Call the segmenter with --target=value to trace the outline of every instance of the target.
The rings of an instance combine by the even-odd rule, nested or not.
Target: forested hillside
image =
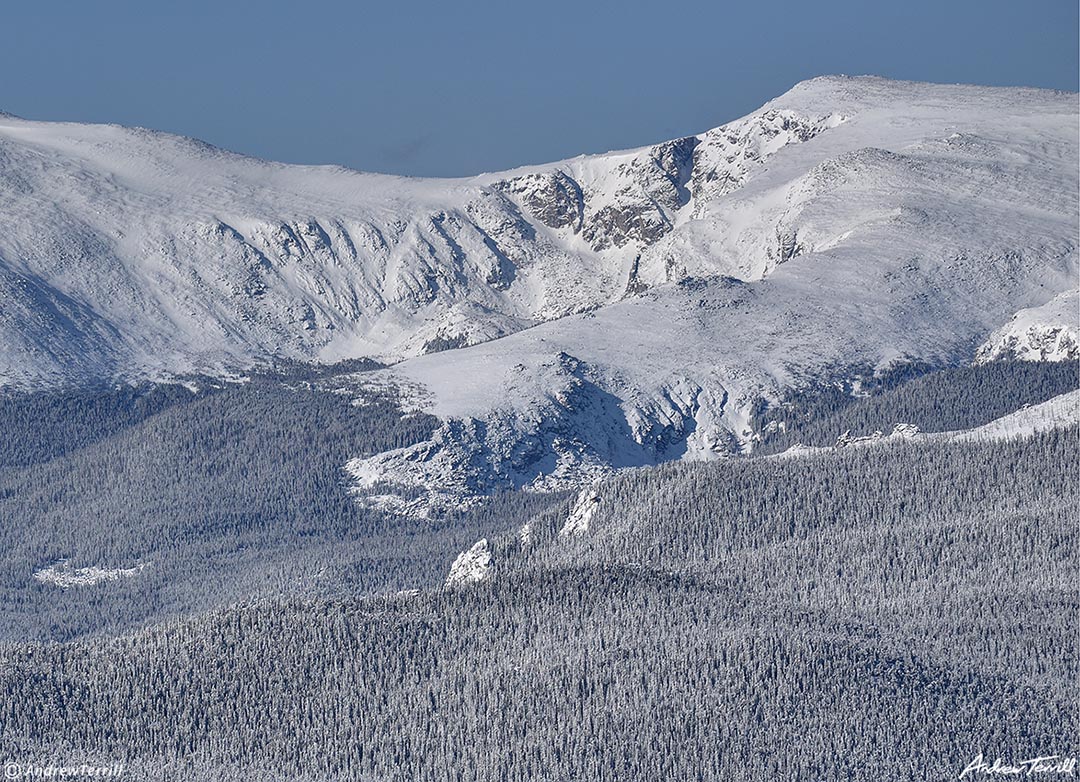
[[[792,394],[780,404],[760,406],[753,423],[761,435],[754,454],[763,455],[781,451],[793,445],[830,446],[842,435],[865,436],[877,431],[890,432],[897,423],[913,424],[926,433],[976,428],[1028,405],[1034,405],[1080,387],[1080,364],[1074,361],[1054,362],[1003,361],[969,366],[950,367],[934,371],[929,367],[907,364],[899,370],[876,377],[871,376],[854,389],[848,384],[815,385]]]
[[[221,607],[237,600],[309,595],[353,596],[440,585],[455,555],[482,537],[496,541],[560,499],[560,494],[507,492],[468,509],[450,509],[426,518],[403,516],[358,499],[343,468],[350,459],[424,440],[439,423],[429,415],[403,411],[394,389],[364,385],[367,366],[354,365],[326,373],[293,366],[257,374],[232,383],[194,376],[181,385],[114,386],[0,394],[0,639],[68,640],[88,633],[129,631],[162,618]],[[1076,365],[999,362],[984,366],[880,378],[855,397],[845,387],[807,393],[763,410],[756,422],[764,437],[753,455],[773,453],[795,442],[832,444],[842,432],[890,431],[895,422],[915,423],[925,430],[966,428],[1077,387]],[[648,484],[654,473],[636,470],[609,486]],[[402,493],[403,487],[375,485],[368,493]],[[540,536],[541,521],[529,525]]]
[[[740,460],[629,472],[593,489],[598,500],[587,531],[560,535],[569,504],[534,517],[527,542],[518,533],[493,537],[491,572],[479,583],[446,590],[358,599],[309,599],[238,606],[118,638],[61,645],[6,644],[0,652],[0,726],[4,743],[24,756],[123,756],[141,779],[440,780],[913,780],[954,778],[975,755],[1025,757],[1036,751],[1076,755],[1077,599],[1075,583],[1078,431],[1075,427],[1031,438],[989,443],[901,444],[835,452],[795,460]]]
[[[1080,133],[1076,0],[1030,3],[965,4],[752,4],[431,3],[224,4],[162,3],[8,3],[0,50],[0,275],[0,779],[144,782],[930,782],[1071,781],[1080,767]],[[816,72],[877,65],[940,82]]]
[[[342,466],[353,456],[398,447],[428,436],[436,421],[428,415],[402,413],[392,393],[356,392],[292,374],[256,375],[234,385],[193,377],[188,386],[123,387],[0,396],[0,638],[70,639],[85,633],[128,630],[147,621],[225,605],[234,600],[296,594],[364,594],[440,583],[456,549],[479,536],[508,528],[553,499],[546,496],[514,495],[495,498],[483,509],[427,520],[398,517],[364,507],[351,495]]]

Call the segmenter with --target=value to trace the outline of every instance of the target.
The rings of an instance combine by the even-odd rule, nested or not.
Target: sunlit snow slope
[[[737,185],[699,189],[670,231],[642,250],[635,268],[635,295],[595,311],[565,318],[477,347],[407,360],[389,372],[432,393],[434,412],[449,421],[430,443],[352,464],[370,483],[387,477],[427,491],[442,502],[473,487],[586,481],[609,467],[649,464],[673,458],[709,458],[746,447],[750,410],[757,398],[821,378],[843,378],[911,359],[942,365],[1014,355],[1022,358],[1067,357],[1076,328],[1077,232],[1077,95],[832,78],[803,83],[757,113],[830,118],[812,138],[783,146]],[[1013,330],[1030,331],[1029,322],[1039,322],[1035,338],[1010,339]],[[723,128],[701,138],[724,136]]]
[[[243,365],[272,356],[327,361],[364,354],[392,359],[492,339],[545,320],[607,304],[644,283],[634,259],[719,194],[738,188],[784,146],[806,142],[842,121],[838,114],[767,110],[710,133],[640,149],[461,180],[424,180],[365,174],[334,167],[289,166],[259,161],[171,135],[123,127],[31,122],[0,114],[0,379],[11,381],[152,371],[169,372]]]
[[[1077,94],[1036,90],[933,85],[829,76],[803,83],[746,117],[702,134],[644,148],[457,180],[411,179],[261,162],[170,135],[118,127],[38,123],[0,115],[0,381],[21,383],[234,368],[276,357],[324,361],[364,355],[400,362],[376,381],[406,384],[446,422],[431,443],[351,463],[361,490],[392,480],[421,487],[435,500],[503,486],[587,481],[605,469],[677,458],[707,458],[743,447],[752,401],[814,378],[843,377],[908,359],[943,364],[1010,355],[1036,359],[1075,351],[1078,211]]]

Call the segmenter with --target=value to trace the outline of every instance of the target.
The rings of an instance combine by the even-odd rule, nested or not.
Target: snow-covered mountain
[[[490,340],[546,320],[608,304],[643,284],[635,262],[642,251],[699,212],[717,195],[735,190],[784,145],[803,142],[842,121],[837,114],[809,114],[771,108],[714,131],[646,148],[459,180],[424,180],[365,174],[334,167],[287,166],[255,160],[167,134],[121,127],[31,122],[0,115],[0,335],[0,379],[11,380],[106,375],[151,369],[163,372],[242,365],[272,356],[329,361],[362,354],[392,359]]]
[[[606,469],[678,458],[710,458],[743,447],[754,400],[814,379],[842,377],[912,359],[942,364],[1012,353],[1067,352],[1077,326],[1078,223],[1078,95],[1038,90],[916,84],[871,78],[828,77],[805,82],[746,117],[696,136],[638,149],[456,180],[421,180],[261,162],[166,134],[115,127],[41,123],[0,116],[0,379],[23,383],[235,367],[275,357],[325,361],[367,355],[401,363],[357,383],[397,383],[445,420],[431,442],[349,463],[361,493],[393,481],[424,489],[432,502],[506,486],[588,481]],[[1026,333],[1033,312],[1041,330],[1034,348],[1008,330],[1013,322]]]

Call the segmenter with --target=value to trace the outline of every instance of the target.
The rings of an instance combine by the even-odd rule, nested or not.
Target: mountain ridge
[[[0,202],[9,240],[0,244],[8,301],[21,302],[31,335],[18,360],[0,355],[0,377],[41,377],[90,374],[211,369],[215,360],[242,366],[276,354],[315,362],[367,355],[395,360],[427,351],[425,346],[486,341],[540,322],[611,303],[627,293],[712,269],[667,258],[643,265],[640,255],[682,226],[708,215],[708,198],[741,188],[782,147],[810,141],[841,121],[843,105],[862,105],[876,93],[918,94],[920,102],[936,106],[959,95],[1047,101],[1060,94],[1041,90],[938,86],[865,77],[821,77],[801,83],[748,116],[710,131],[648,146],[463,178],[429,180],[359,172],[340,167],[268,163],[183,136],[118,126],[18,121],[0,131],[0,162],[8,197]],[[91,271],[108,275],[108,297],[98,296],[84,270],[62,263],[65,256],[102,267]],[[69,331],[80,349],[64,353],[48,333]],[[801,251],[793,235],[779,237],[779,260]],[[55,309],[63,313],[34,332],[35,310]],[[161,298],[187,298],[189,312],[178,312]],[[126,329],[123,322],[141,309],[147,312],[137,329]],[[710,257],[709,249],[694,245],[684,255]],[[10,325],[4,331],[15,345],[22,330]],[[37,236],[52,216],[53,236]],[[17,297],[12,288],[29,287],[31,294]],[[209,342],[208,357],[192,361]],[[37,194],[38,210],[24,207]],[[163,322],[167,332],[148,337]]]
[[[1054,340],[1054,356],[1068,357],[1078,326],[1064,307],[1047,305],[1077,288],[1077,95],[1044,90],[898,82],[872,77],[824,77],[802,82],[752,113],[702,133],[644,147],[465,178],[430,180],[261,161],[159,131],[4,120],[0,135],[0,384],[36,385],[118,377],[172,377],[189,372],[225,372],[279,360],[328,363],[367,355],[396,365],[355,382],[395,385],[445,422],[431,442],[349,463],[359,488],[398,483],[445,499],[506,487],[586,483],[605,470],[681,458],[710,459],[751,447],[750,411],[788,388],[819,381],[846,382],[909,360],[943,367]],[[1015,339],[1000,329],[1035,318],[1035,336]]]

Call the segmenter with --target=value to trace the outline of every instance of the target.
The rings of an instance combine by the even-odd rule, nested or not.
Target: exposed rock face
[[[837,448],[842,448],[860,445],[868,443],[881,441],[884,436],[882,431],[877,430],[868,435],[855,436],[848,430],[838,437],[834,447]]]
[[[1077,285],[1078,155],[1075,96],[1036,90],[919,84],[837,76],[806,82],[744,118],[702,134],[642,148],[455,180],[400,179],[334,169],[267,164],[162,134],[112,127],[0,121],[0,385],[227,370],[270,358],[330,361],[362,355],[397,362],[372,380],[416,387],[443,424],[426,443],[349,462],[359,500],[413,515],[504,487],[586,487],[603,471],[683,458],[715,459],[748,447],[754,401],[794,387],[912,360],[945,365],[1005,355],[1045,359],[1077,356],[1076,293],[1049,312],[1045,302]]]
[[[691,194],[686,186],[692,174],[693,151],[699,141],[695,136],[655,146],[614,169],[604,184],[604,189],[588,196],[583,236],[595,250],[623,247],[632,241],[646,247],[674,228],[676,212],[688,203]]]
[[[909,423],[898,423],[895,425],[891,436],[895,438],[910,439],[917,437],[920,433],[920,429],[917,425]]]
[[[576,233],[581,231],[584,209],[584,198],[579,184],[562,171],[530,174],[500,183],[499,187],[517,198],[533,217],[550,228],[567,228]]]
[[[860,436],[853,436],[848,430],[837,439],[835,447],[842,448],[880,442],[885,440],[914,439],[920,435],[920,430],[917,425],[908,423],[896,423],[890,435],[886,436],[879,429],[868,435]]]
[[[572,507],[565,523],[558,534],[563,537],[577,537],[588,533],[590,523],[599,506],[601,499],[597,491],[595,484],[592,488],[586,489],[579,493]]]
[[[1056,361],[1075,360],[1080,358],[1080,346],[1075,329],[1064,325],[1031,325],[1023,333],[1013,333],[998,341],[979,353],[977,361],[982,362],[1007,357],[1028,361]]]
[[[627,264],[694,216],[707,216],[708,202],[747,183],[778,149],[811,139],[840,120],[786,109],[768,108],[715,130],[638,150],[583,157],[519,172],[451,182],[398,179],[329,168],[288,167],[257,161],[165,134],[107,126],[56,125],[4,118],[0,133],[0,292],[19,279],[0,315],[0,383],[53,376],[220,369],[268,357],[332,360],[362,354],[393,360],[501,336],[534,323],[592,309],[667,280],[637,275],[628,287]],[[779,240],[779,263],[794,255],[798,245],[784,237]]]
[[[595,251],[622,247],[631,242],[648,245],[672,229],[676,212],[688,203],[690,195],[687,185],[693,172],[693,152],[698,143],[697,137],[688,137],[657,145],[606,168],[590,186],[584,187],[564,170],[525,175],[500,183],[499,188],[516,199],[531,216],[550,228],[567,230],[582,236]]]
[[[977,351],[976,364],[1006,358],[1011,358],[1029,361],[1074,361],[1080,359],[1080,291],[1075,290],[1061,294],[1043,306],[1023,310],[1017,313],[1010,322],[996,331]]]
[[[679,221],[692,215],[687,207],[693,202],[692,216],[705,216],[709,201],[737,190],[767,158],[788,144],[804,142],[844,121],[839,114],[810,119],[792,111],[770,110],[702,134],[666,142],[612,161],[612,165],[598,172],[585,169],[577,175],[592,180],[588,185],[578,182],[566,170],[526,175],[500,183],[500,188],[517,200],[528,213],[548,227],[567,230],[580,235],[596,251],[649,246],[673,230]]]
[[[690,449],[728,454],[735,447],[712,418],[723,414],[726,398],[722,389],[705,390],[683,378],[675,378],[655,396],[644,397],[627,406],[603,387],[605,380],[596,368],[563,351],[531,363],[518,365],[499,393],[509,401],[521,397],[536,384],[542,385],[543,394],[522,408],[498,410],[484,419],[449,419],[424,443],[352,460],[347,465],[358,501],[376,508],[422,517],[474,503],[485,494],[512,488],[547,489],[588,485],[614,467],[643,466],[674,458]],[[386,492],[389,486],[414,499],[405,504]]]
[[[447,588],[459,587],[485,580],[490,576],[491,553],[486,539],[481,539],[466,551],[461,553],[453,562],[445,584]]]
[[[707,215],[709,201],[739,189],[752,174],[768,158],[787,145],[808,141],[820,133],[845,121],[845,116],[838,114],[810,118],[791,110],[769,109],[741,120],[706,132],[695,150],[691,187],[695,204],[694,217]]]

